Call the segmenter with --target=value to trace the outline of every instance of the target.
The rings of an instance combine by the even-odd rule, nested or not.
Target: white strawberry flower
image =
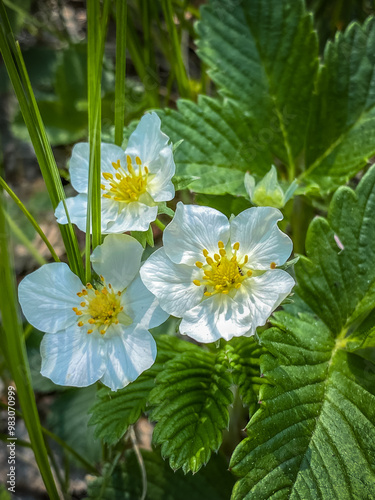
[[[143,248],[136,240],[128,235],[110,235],[105,238],[104,243],[96,248],[91,257],[92,266],[99,277],[97,283],[84,285],[65,263],[51,263],[43,266],[23,279],[19,286],[19,299],[24,315],[31,325],[45,333],[41,345],[42,366],[41,373],[52,380],[55,384],[82,387],[90,385],[99,380],[113,390],[120,389],[136,379],[140,374],[154,363],[156,355],[156,344],[148,329],[158,326],[167,319],[168,315],[159,307],[156,299],[144,286],[139,275]]]
[[[130,137],[125,151],[120,147],[112,144],[102,143],[101,148],[101,229],[103,234],[114,233],[121,233],[134,230],[146,231],[151,223],[156,219],[158,211],[158,203],[168,201],[174,198],[175,190],[171,180],[175,172],[172,146],[169,142],[169,138],[160,129],[161,122],[156,113],[148,113],[142,117],[137,127]],[[71,221],[79,227],[82,231],[86,231],[86,224],[89,160],[89,143],[79,143],[74,146],[70,163],[71,184],[79,194],[66,200],[67,207]],[[59,224],[68,224],[68,219],[63,205],[61,201],[55,211],[55,215]]]
[[[278,228],[277,222],[283,218],[279,210],[269,207],[254,207],[244,211],[229,221],[225,215],[211,208],[184,204],[179,202],[174,218],[164,231],[163,240],[164,246],[153,253],[141,269],[141,277],[144,284],[157,298],[161,307],[168,313],[182,319],[179,329],[181,334],[185,334],[200,342],[207,343],[223,338],[229,341],[232,337],[253,335],[258,326],[264,325],[269,316],[291,291],[295,283],[290,274],[276,267],[285,263],[292,251],[292,243],[289,237]]]

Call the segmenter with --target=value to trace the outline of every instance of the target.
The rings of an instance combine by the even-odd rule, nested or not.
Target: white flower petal
[[[42,375],[49,378],[56,384],[80,387],[85,387],[92,384],[101,378],[105,370],[105,346],[102,339],[86,333],[75,325],[67,330],[44,335],[41,345],[42,366],[41,371]]]
[[[270,270],[259,276],[252,277],[244,281],[241,287],[233,299],[238,303],[243,304],[251,310],[251,329],[253,333],[257,327],[264,325],[270,315],[289,294],[295,284],[294,279],[286,272],[282,270],[277,269]]]
[[[119,205],[121,210],[117,215],[113,222],[109,223],[104,233],[121,233],[127,231],[146,231],[148,228],[150,223],[156,219],[158,210],[157,206],[151,207],[139,202],[132,202],[128,204],[123,203]]]
[[[86,193],[87,195],[88,189],[89,157],[89,143],[77,143],[73,148],[69,167],[71,182],[71,184],[75,190],[79,193]]]
[[[79,299],[76,294],[81,291],[83,286],[80,280],[70,269],[66,263],[51,263],[43,266],[23,279],[18,288],[19,300],[24,314],[29,323],[41,331],[52,333],[62,330],[76,323],[77,317],[72,308],[79,306]]]
[[[112,234],[105,237],[103,244],[96,247],[92,254],[90,259],[94,269],[98,275],[102,275],[105,279],[107,284],[110,283],[113,287],[115,291],[121,291],[128,286],[138,273],[141,263],[141,259],[143,251],[142,245],[134,238],[125,234]]]
[[[76,225],[82,231],[86,232],[86,224],[87,202],[87,194],[80,194],[76,196],[68,198],[65,201],[69,214],[70,219],[72,223]],[[61,201],[58,205],[55,210],[55,216],[59,224],[68,224],[68,220],[63,203]]]
[[[71,222],[77,226],[81,231],[86,232],[87,197],[87,194],[80,194],[76,196],[65,199]],[[108,224],[111,224],[116,218],[118,214],[118,204],[112,200],[101,197],[101,231],[105,234]],[[55,216],[59,224],[67,224],[68,220],[63,203],[60,201],[55,211]]]
[[[169,315],[160,307],[157,299],[144,285],[139,275],[138,275],[126,290],[122,296],[122,304],[124,307],[124,312],[133,319],[133,325],[140,325],[146,329],[156,327],[166,321]]]
[[[158,158],[149,163],[148,168],[150,172],[150,179],[147,184],[147,190],[148,192],[156,202],[167,201],[174,199],[175,191],[174,186],[171,180],[175,173],[175,165],[173,157],[172,146],[168,146],[159,153]]]
[[[167,146],[169,140],[168,136],[161,132],[160,127],[161,123],[160,119],[156,113],[152,112],[144,115],[141,119],[137,127],[130,137],[128,143],[125,154],[130,155],[134,161],[136,156],[139,156],[143,164],[147,166],[149,165],[151,161],[157,158],[161,150]]]
[[[69,167],[72,187],[78,192],[87,194],[88,190],[89,155],[89,143],[77,143],[73,149]],[[121,163],[124,167],[126,165],[124,149],[113,144],[101,143],[101,172],[107,172],[114,173],[117,171],[112,167],[112,162],[116,163],[119,158]]]
[[[218,241],[222,241],[225,245],[229,239],[230,228],[228,220],[226,216],[214,209],[202,206],[186,205],[180,202],[177,205],[175,216],[164,232],[163,237],[165,252],[170,259],[177,264],[181,263],[192,265],[197,261],[202,261],[203,257],[202,250],[205,249],[212,255],[218,251]]]
[[[143,265],[140,271],[141,278],[146,287],[156,296],[161,307],[168,313],[177,317],[182,317],[186,311],[194,307],[201,301],[203,294],[203,286],[195,286],[192,281],[201,277],[202,271],[194,267],[183,265],[176,265],[166,256],[164,248],[160,248],[151,255]]]
[[[107,143],[101,143],[101,172],[109,172],[113,174],[117,171],[112,167],[112,162],[116,163],[119,159],[121,164],[124,167],[126,164],[125,154],[124,150],[120,147],[116,145]]]
[[[156,358],[156,344],[152,336],[147,330],[139,329],[132,330],[126,329],[121,325],[117,325],[117,330],[118,334],[113,336],[106,341],[107,347],[107,353],[106,370],[101,379],[103,383],[115,391],[127,385],[136,379],[139,375],[153,364]]]
[[[231,241],[232,245],[236,242],[240,242],[240,248],[238,254],[240,258],[247,254],[249,258],[249,265],[252,269],[263,270],[270,269],[270,265],[273,261],[276,265],[283,265],[292,252],[293,245],[291,239],[278,228],[277,222],[283,218],[281,212],[277,209],[269,207],[253,207],[242,212],[231,221]]]
[[[250,328],[249,319],[250,311],[245,305],[235,303],[232,298],[227,295],[219,294],[215,294],[185,313],[179,328],[181,334],[185,334],[199,342],[204,343],[210,343],[222,338],[229,340],[234,336],[240,336],[245,334]]]

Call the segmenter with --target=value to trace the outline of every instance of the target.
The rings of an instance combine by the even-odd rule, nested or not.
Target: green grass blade
[[[148,103],[151,108],[156,108],[160,107],[159,90],[159,84],[157,75],[153,72],[152,68],[147,67],[146,63],[145,63],[141,48],[141,44],[134,25],[130,22],[127,23],[127,45],[131,58],[132,62],[139,77],[144,86],[148,99]]]
[[[25,234],[17,225],[6,211],[4,211],[5,218],[10,230],[16,238],[29,252],[34,258],[39,265],[43,265],[47,263],[43,256],[39,253],[32,243]]]
[[[17,196],[11,189],[2,177],[0,177],[0,185],[9,195],[17,205],[27,218],[48,248],[52,256],[56,262],[60,262],[60,260],[48,239],[43,231],[32,215],[21,201]]]
[[[179,38],[174,20],[174,14],[171,0],[161,0],[164,16],[169,34],[173,57],[173,66],[175,73],[177,84],[181,97],[191,97],[191,94],[189,82],[183,60]]]
[[[65,199],[65,195],[57,167],[45,130],[33,92],[25,65],[18,45],[15,41],[2,1],[0,0],[0,50],[19,103],[21,111],[31,139],[35,153],[54,209],[60,201]],[[68,224],[60,227],[70,266],[78,276],[83,277],[83,267],[77,240],[72,225]]]
[[[59,497],[49,464],[34,395],[31,384],[31,377],[29,368],[21,323],[18,311],[15,282],[10,254],[8,248],[8,229],[5,219],[3,192],[0,188],[0,280],[1,284],[0,291],[0,309],[2,317],[3,329],[2,333],[6,346],[6,350],[9,356],[8,360],[13,379],[16,385],[18,399],[24,414],[25,423],[37,463],[50,498],[58,500]]]
[[[100,163],[101,125],[101,82],[102,66],[109,10],[110,5],[109,0],[104,0],[102,13],[100,13],[100,4],[99,0],[94,0],[87,3],[88,47],[87,57],[88,63],[88,111],[90,151],[88,201],[87,216],[86,239],[86,281],[90,280],[90,220],[92,231],[92,249],[101,243],[101,195],[100,180],[101,176]]]
[[[122,0],[116,0],[116,65],[115,88],[115,144],[121,147],[123,140],[123,133],[125,117],[125,90],[126,68],[126,40],[127,8],[127,3]]]

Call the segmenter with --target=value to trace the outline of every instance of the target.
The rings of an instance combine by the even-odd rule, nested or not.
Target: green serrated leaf
[[[162,129],[174,142],[183,137],[184,141],[175,153],[176,173],[178,177],[195,177],[199,178],[189,184],[189,189],[197,193],[218,194],[228,194],[246,196],[246,191],[244,185],[244,174],[249,169],[263,177],[269,170],[272,162],[272,155],[267,144],[259,147],[259,142],[256,137],[257,127],[252,117],[233,101],[223,101],[199,95],[198,104],[181,99],[177,103],[178,111],[170,110],[157,111],[162,121]]]
[[[326,325],[316,317],[302,312],[297,318],[285,312],[275,313],[274,322],[279,326],[262,333],[262,343],[271,354],[264,354],[261,359],[261,368],[269,383],[262,386],[260,391],[261,407],[251,420],[247,429],[249,437],[242,441],[233,454],[231,462],[232,472],[241,477],[233,491],[232,500],[301,499],[306,500],[344,498],[367,498],[369,493],[375,490],[375,388],[374,383],[375,365],[354,354],[343,351],[335,341]]]
[[[359,323],[358,329],[354,327],[354,332],[349,335],[348,337],[343,340],[343,345],[348,351],[352,352],[356,351],[360,349],[373,348],[375,347],[375,309],[365,318],[365,320]]]
[[[324,54],[324,65],[320,68],[316,95],[313,102],[307,137],[306,156],[306,170],[303,177],[320,185],[326,191],[331,191],[357,173],[365,164],[368,158],[375,154],[374,130],[375,124],[375,81],[373,77],[375,64],[375,18],[369,18],[362,27],[356,23],[351,24],[344,33],[338,32],[334,41],[327,44]]]
[[[121,390],[114,392],[107,388],[102,388],[97,394],[97,400],[94,406],[90,409],[91,417],[89,425],[95,425],[95,436],[101,439],[108,444],[114,444],[120,440],[127,430],[130,425],[134,424],[145,410],[150,392],[153,388],[156,375],[162,370],[165,363],[180,353],[191,349],[192,344],[167,335],[161,335],[157,340],[158,352],[156,360],[153,366],[142,374],[139,378]]]
[[[166,364],[166,368],[157,376],[156,385],[150,396],[150,403],[154,407],[151,414],[151,419],[157,421],[153,436],[154,444],[162,444],[161,451],[163,457],[168,457],[170,465],[173,469],[182,468],[185,473],[191,471],[195,473],[209,460],[212,451],[217,451],[222,441],[222,432],[229,424],[228,405],[232,402],[233,396],[230,390],[231,378],[223,362],[222,353],[216,355],[194,346],[189,352],[183,353]]]
[[[157,453],[141,449],[142,458],[144,463],[147,480],[147,494],[144,500],[206,500],[210,499],[221,500],[227,500],[230,496],[233,480],[227,469],[227,463],[220,455],[213,457],[208,466],[192,477],[183,475],[182,471],[173,472],[167,463]],[[142,490],[141,471],[134,452],[130,451],[125,454],[125,462],[116,467],[111,474],[111,465],[104,465],[103,476],[89,483],[88,488],[88,500],[108,499],[115,500],[133,500],[141,498]]]
[[[259,389],[263,381],[260,369],[260,355],[265,352],[263,348],[257,344],[253,337],[241,337],[234,338],[226,344],[226,350],[232,372],[233,380],[238,387],[240,395],[244,404],[249,406],[250,415],[256,410],[259,397]]]
[[[261,407],[251,419],[247,429],[249,437],[238,446],[232,458],[233,472],[243,478],[235,485],[232,500],[280,498],[302,498],[308,500],[318,498],[366,498],[367,492],[375,490],[375,388],[374,384],[375,364],[370,349],[362,349],[368,338],[371,346],[374,325],[375,249],[375,226],[373,220],[375,197],[375,166],[363,178],[355,191],[345,187],[340,188],[333,197],[327,219],[317,218],[311,223],[306,240],[307,257],[301,257],[295,268],[298,285],[295,303],[273,317],[272,322],[276,327],[261,334],[262,345],[271,353],[261,356],[261,369],[268,381],[260,389]]]
[[[298,285],[297,291],[302,298],[328,326],[336,334],[363,314],[375,307],[375,227],[373,221],[375,206],[375,166],[363,177],[355,192],[347,187],[338,188],[329,207],[328,219],[316,218],[312,221],[307,234],[306,245],[307,257],[302,256],[295,267]]]
[[[304,145],[311,96],[318,65],[318,42],[313,26],[312,16],[306,12],[303,1],[297,0],[243,0],[233,5],[231,1],[212,0],[201,9],[201,20],[197,25],[199,55],[208,66],[211,78],[217,83],[220,93],[239,103],[243,112],[251,113],[257,124],[256,136],[259,143],[267,143],[268,149],[292,167],[294,160]]]

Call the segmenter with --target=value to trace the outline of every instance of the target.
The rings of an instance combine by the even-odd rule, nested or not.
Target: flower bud
[[[277,169],[272,164],[270,171],[256,184],[255,178],[248,173],[245,174],[245,179],[244,181],[246,190],[252,203],[258,206],[270,206],[276,208],[282,208],[293,195],[298,186],[295,179],[284,194],[284,192],[277,179]]]

